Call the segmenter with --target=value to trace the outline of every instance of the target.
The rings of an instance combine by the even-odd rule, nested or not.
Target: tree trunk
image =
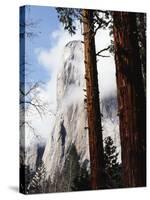
[[[140,51],[141,67],[143,78],[145,92],[146,94],[146,14],[144,13],[137,13],[137,21],[138,35],[139,43]]]
[[[96,59],[95,40],[94,36],[93,15],[93,11],[84,9],[83,12],[83,24],[84,34],[83,32],[84,38],[84,43],[85,65],[85,77],[86,81],[87,99],[87,115],[88,119],[89,141],[90,160],[91,170],[91,183],[92,189],[98,189],[103,187],[103,185],[104,180],[103,173],[104,163],[103,152],[102,129],[101,120],[100,106],[98,84],[97,64]]]
[[[122,154],[123,179],[124,187],[131,187],[146,186],[146,101],[144,89],[141,69],[141,65],[139,48],[138,44],[137,35],[136,16],[134,13],[120,12],[113,12],[114,26],[113,32],[114,32],[115,55],[117,84],[118,102],[119,107],[120,127]]]

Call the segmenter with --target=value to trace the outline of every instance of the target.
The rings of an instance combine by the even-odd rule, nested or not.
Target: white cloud
[[[64,30],[62,26],[60,26],[59,29],[51,33],[51,40],[55,40],[53,42],[53,47],[48,50],[42,50],[39,52],[38,53],[38,59],[39,63],[45,67],[47,69],[53,72],[58,70],[61,64],[60,60],[62,56],[62,54],[64,47],[69,41],[74,40],[81,40],[82,36],[80,32],[80,30],[78,30],[76,34],[72,36],[66,31]]]
[[[104,52],[101,54],[106,55],[111,57],[105,57],[107,58],[101,57],[96,58],[99,60],[97,64],[98,72],[99,86],[101,98],[103,98],[115,92],[116,90],[116,83],[115,66],[114,57],[108,52]],[[109,35],[109,30],[99,30],[96,36],[96,48],[97,52],[109,46],[110,44],[110,39],[111,39]]]

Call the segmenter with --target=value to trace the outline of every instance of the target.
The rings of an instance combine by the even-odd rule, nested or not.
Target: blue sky
[[[60,23],[59,23],[57,15],[55,8],[43,6],[26,6],[26,23],[33,23],[33,25],[29,26],[26,27],[26,31],[29,32],[33,32],[33,37],[27,37],[25,38],[26,42],[26,57],[27,61],[30,65],[26,67],[30,67],[33,72],[30,75],[34,81],[40,81],[38,80],[46,81],[48,80],[50,75],[45,68],[44,68],[39,64],[35,50],[40,49],[38,48],[48,49],[53,47],[54,43],[51,37],[50,32],[51,34],[54,30],[58,29]]]

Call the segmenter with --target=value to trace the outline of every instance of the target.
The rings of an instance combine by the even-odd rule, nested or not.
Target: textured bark
[[[143,78],[145,93],[146,91],[146,14],[144,13],[137,13],[137,20],[138,36],[139,40],[140,54],[141,63],[141,67]]]
[[[115,55],[117,84],[118,100],[119,109],[121,141],[122,153],[123,181],[125,187],[131,187],[146,186],[146,101],[143,83],[143,79],[141,69],[141,65],[139,48],[138,44],[137,35],[136,16],[134,13],[120,12],[113,12],[114,26],[113,32],[114,32]]]
[[[98,80],[97,69],[96,54],[95,45],[95,41],[93,31],[94,31],[93,22],[93,11],[91,10],[85,10],[84,8],[83,13],[83,22],[84,34],[83,32],[84,38],[84,42],[85,64],[85,77],[86,81],[87,97],[87,115],[88,119],[89,139],[90,160],[91,170],[91,183],[92,189],[98,189],[103,187],[103,180],[104,182],[103,171],[104,166],[103,151],[102,133],[101,118],[99,100]]]

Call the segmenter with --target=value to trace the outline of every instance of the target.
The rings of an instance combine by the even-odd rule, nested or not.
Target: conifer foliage
[[[45,179],[45,169],[44,164],[42,161],[38,168],[35,174],[29,184],[28,184],[26,193],[40,193],[45,192],[45,183],[44,185]]]
[[[109,136],[104,139],[104,154],[105,172],[105,184],[104,188],[117,188],[122,187],[122,181],[121,177],[122,173],[121,169],[121,165],[118,160],[118,157],[119,153],[117,151],[117,147],[115,146],[114,145],[112,138]]]

